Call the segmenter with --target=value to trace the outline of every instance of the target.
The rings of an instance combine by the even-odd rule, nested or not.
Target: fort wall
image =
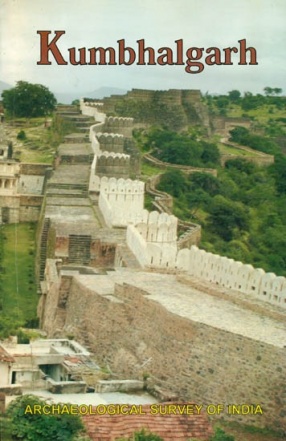
[[[50,337],[62,332],[73,335],[79,341],[88,341],[91,350],[96,354],[98,363],[103,366],[107,366],[121,378],[127,377],[137,379],[148,373],[148,384],[150,388],[156,385],[177,395],[180,399],[206,405],[213,403],[222,403],[225,407],[229,404],[259,404],[263,410],[263,415],[229,415],[223,412],[223,418],[239,421],[244,424],[282,428],[286,423],[285,403],[282,399],[286,392],[283,372],[286,367],[285,349],[200,323],[169,312],[160,303],[148,298],[148,292],[127,284],[115,285],[114,302],[108,296],[100,295],[83,284],[80,277],[69,278],[62,277],[60,293],[54,289],[47,306],[43,326]],[[62,303],[59,298],[66,299]]]
[[[150,224],[142,222],[136,225],[129,225],[127,229],[127,244],[142,266],[162,268],[171,268],[185,271],[190,275],[223,287],[236,290],[255,298],[271,303],[282,308],[286,309],[286,278],[278,276],[272,273],[266,273],[261,269],[256,269],[251,265],[245,264],[226,257],[209,253],[194,246],[189,249],[184,248],[177,251],[177,242],[168,242],[169,236],[169,228],[166,224],[156,225],[156,223]],[[160,231],[160,241],[149,240]],[[175,230],[174,224],[172,227],[172,235]]]
[[[103,112],[103,103],[91,101],[84,101],[84,99],[80,99],[80,110],[83,115],[94,117],[95,120],[99,122],[104,122],[105,118],[105,114]]]
[[[105,122],[104,128],[107,133],[116,133],[121,134],[125,137],[128,138],[132,138],[132,133],[134,125],[134,119],[132,118],[118,117],[113,117],[109,116],[111,117],[106,117]]]
[[[122,153],[105,152],[105,150],[102,154],[97,156],[97,158],[95,170],[95,174],[100,177],[104,176],[108,176],[117,178],[128,178],[129,176],[130,160],[130,156]]]
[[[215,169],[208,168],[194,167],[182,165],[173,164],[159,160],[150,154],[146,154],[145,156],[144,154],[144,161],[153,165],[161,169],[165,170],[170,168],[175,169],[182,171],[187,174],[190,174],[198,172],[201,173],[207,173],[212,175],[213,176],[217,177],[217,170]]]
[[[50,167],[46,164],[38,164],[20,163],[8,160],[4,162],[0,162],[0,223],[34,222],[38,220],[40,213],[46,179]]]
[[[236,144],[228,141],[229,142],[224,142],[222,143],[228,147],[233,147],[237,149],[239,149],[248,153],[250,153],[250,155],[245,155],[244,154],[243,159],[256,164],[260,166],[266,166],[270,165],[274,163],[274,155],[267,154],[257,150],[254,150],[248,147],[239,145]],[[241,155],[229,154],[222,154],[221,157],[221,164],[224,165],[226,161],[233,159],[237,159],[237,158],[241,159]]]
[[[92,165],[90,177],[89,188],[89,192],[100,192],[101,186],[101,177],[113,177],[117,179],[121,178],[128,179],[130,172],[130,156],[125,154],[104,152],[103,153],[95,156]],[[103,183],[107,182],[103,180]]]
[[[80,234],[57,234],[54,240],[55,241],[54,248],[55,249],[54,254],[55,258],[60,259],[63,264],[69,264],[88,265],[91,267],[97,267],[101,268],[108,267],[113,267],[115,258],[116,242],[111,239],[109,241],[105,239],[105,240],[95,237],[91,234],[86,234],[83,230]],[[51,227],[51,235],[56,234]],[[99,230],[98,234],[101,235]]]
[[[135,222],[139,219],[141,219],[141,213],[144,207],[144,183],[141,181],[127,179],[127,180],[122,179],[108,178],[103,177],[101,180],[100,194],[99,199],[99,207],[104,217],[105,221],[109,227],[116,226],[126,226],[130,222]]]
[[[40,214],[43,196],[31,195],[13,195],[0,195],[0,223],[9,223],[30,222],[34,222],[38,221]]]
[[[273,304],[286,309],[286,278],[278,276],[272,273],[267,273],[262,269],[257,269],[250,265],[239,262],[229,258],[213,254],[199,249],[193,245],[190,250],[184,249],[179,251],[177,258],[176,265],[179,269],[184,270],[190,275],[200,279],[205,280],[217,285],[242,292],[248,295]]]
[[[105,151],[117,153],[123,153],[124,149],[124,138],[122,134],[112,133],[98,133],[97,136],[100,146],[101,151]]]
[[[97,133],[102,131],[104,127],[104,123],[103,122],[92,125],[90,128],[89,137],[89,141],[90,139],[92,149],[94,154],[98,154],[101,153],[100,144],[97,138]]]

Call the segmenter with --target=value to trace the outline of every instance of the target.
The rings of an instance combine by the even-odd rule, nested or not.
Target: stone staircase
[[[58,115],[65,120],[73,123],[77,132],[87,133],[89,131],[89,127],[94,123],[94,119],[89,116],[81,115],[77,107],[72,105],[67,105],[65,106],[58,106],[57,109],[57,115]]]
[[[47,189],[46,194],[50,196],[57,196],[74,197],[87,198],[88,194],[88,183],[84,184],[79,184],[75,182],[76,183],[51,183],[47,185]]]
[[[47,254],[48,236],[50,225],[50,220],[49,218],[45,218],[43,224],[43,226],[40,241],[40,265],[39,276],[40,282],[44,280],[45,267],[46,263]]]
[[[76,263],[85,265],[89,265],[90,260],[91,236],[89,235],[70,235],[69,238],[69,263]]]

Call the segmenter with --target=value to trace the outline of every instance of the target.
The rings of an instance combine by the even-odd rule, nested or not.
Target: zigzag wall
[[[94,186],[100,191],[99,207],[109,227],[118,226],[127,227],[127,245],[134,254],[142,267],[169,268],[186,271],[190,275],[226,288],[233,289],[276,305],[286,309],[286,279],[253,267],[230,259],[200,250],[195,246],[178,250],[176,239],[177,229],[177,220],[173,215],[163,221],[158,214],[146,214],[146,210],[143,210],[144,196],[144,182],[102,177],[97,177],[94,182]],[[92,126],[90,133],[95,152],[101,153],[97,136],[104,123],[104,128],[113,129],[130,134],[132,130],[132,118],[123,118],[111,117],[104,119],[101,115],[99,124]],[[98,118],[98,110],[95,105],[93,108],[94,116]],[[96,174],[96,158],[92,173]],[[84,113],[86,105],[81,108]]]

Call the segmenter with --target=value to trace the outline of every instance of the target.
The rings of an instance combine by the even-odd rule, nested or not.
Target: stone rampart
[[[51,168],[51,166],[47,164],[39,163],[20,163],[20,174],[23,175],[24,175],[45,176],[47,169]]]
[[[97,133],[102,131],[104,127],[104,123],[103,122],[92,125],[90,128],[89,135],[89,141],[90,139],[92,149],[94,154],[98,154],[101,153],[100,144],[97,138]]]
[[[24,174],[26,175],[20,175],[18,182],[17,191],[17,193],[22,194],[37,194],[39,195],[43,194],[45,180],[45,176]]]
[[[187,174],[190,174],[198,172],[203,173],[207,173],[217,177],[217,170],[215,169],[205,168],[195,167],[180,165],[172,164],[167,162],[161,161],[150,154],[145,154],[143,158],[146,162],[151,164],[161,169],[165,170],[169,168],[176,169],[182,171]]]
[[[117,153],[123,153],[124,149],[124,138],[122,134],[106,133],[97,133],[97,138],[99,142],[101,151],[105,151]]]
[[[134,122],[133,118],[121,117],[106,117],[104,127],[104,131],[108,132],[109,133],[116,133],[124,135],[124,137],[128,138],[132,138],[132,133],[134,126]]]
[[[167,193],[157,190],[156,187],[160,180],[161,174],[158,174],[149,178],[146,184],[146,193],[150,194],[154,199],[152,202],[152,204],[157,211],[172,214],[173,200],[172,196]],[[178,229],[180,236],[177,245],[179,249],[192,246],[190,245],[199,245],[201,238],[201,225],[190,222],[183,221],[179,219],[178,222]]]
[[[94,117],[95,120],[99,122],[104,122],[105,118],[105,114],[103,112],[103,103],[95,102],[93,101],[87,102],[82,99],[80,101],[80,110],[83,115]]]
[[[141,101],[150,102],[154,97],[158,97],[162,103],[164,103],[167,105],[179,105],[188,103],[189,104],[193,104],[201,101],[201,94],[200,90],[195,90],[173,89],[156,91],[152,90],[137,89],[133,89],[127,93],[125,97],[128,99],[133,99]]]
[[[127,179],[127,180],[122,179],[108,178],[103,177],[101,180],[100,194],[99,199],[99,207],[108,226],[126,226],[130,222],[136,222],[136,220],[141,218],[141,212],[143,211],[144,203],[144,183],[141,181]]]
[[[265,153],[257,150],[254,150],[249,147],[243,146],[233,143],[229,141],[225,142],[221,141],[225,146],[234,148],[238,149],[247,153],[249,153],[249,155],[245,155],[244,154],[243,159],[247,161],[252,162],[260,166],[266,166],[270,165],[274,163],[274,156]],[[242,157],[241,155],[229,154],[222,154],[221,157],[221,165],[225,165],[226,161],[234,159],[241,159]]]
[[[148,213],[148,218],[144,221],[136,224],[135,226],[138,231],[142,237],[146,242],[163,243],[176,244],[177,236],[177,226],[178,220],[175,216],[164,213],[160,213],[156,211],[151,211],[153,212]]]
[[[4,195],[0,196],[0,224],[3,223],[19,223],[20,219],[20,196],[18,195]]]
[[[248,129],[249,128],[251,124],[251,120],[247,118],[233,117],[216,116],[212,118],[212,123],[214,130],[215,131],[225,135],[229,133],[229,130],[232,130],[234,127],[239,126],[244,127]]]
[[[95,174],[101,177],[103,176],[119,178],[129,178],[130,162],[130,156],[122,153],[118,153],[108,152],[104,151],[103,153],[97,156],[95,171]]]
[[[115,286],[114,301],[110,301],[110,296],[97,294],[95,281],[94,289],[88,288],[82,282],[80,278],[73,278],[66,289],[68,296],[63,320],[54,320],[53,308],[47,305],[44,323],[44,328],[50,337],[59,332],[74,335],[77,341],[88,341],[91,350],[96,354],[98,363],[108,367],[118,375],[118,379],[127,378],[142,379],[143,373],[148,374],[150,387],[155,384],[174,393],[183,400],[194,402],[206,406],[212,403],[225,405],[225,409],[228,404],[259,404],[263,410],[263,415],[228,415],[225,410],[221,416],[226,419],[256,426],[265,426],[282,429],[286,422],[285,402],[282,397],[285,396],[285,380],[283,372],[286,368],[285,349],[223,330],[223,313],[221,319],[222,328],[217,328],[171,313],[159,303],[149,298],[148,292],[131,285],[125,284]],[[51,304],[57,305],[58,301],[55,291],[52,293]]]
[[[43,199],[44,196],[40,195],[21,195],[20,197],[19,218],[19,222],[36,222],[38,221],[40,216]]]
[[[38,221],[40,214],[43,196],[31,195],[9,195],[5,196],[0,196],[0,223],[9,223],[30,222],[34,222]]]
[[[89,192],[100,192],[101,186],[101,181],[102,177],[113,177],[117,179],[122,178],[126,179],[129,178],[130,170],[130,156],[125,154],[117,153],[103,152],[100,154],[95,156],[92,164],[89,185]],[[107,181],[103,181],[104,183]]]
[[[244,264],[229,258],[213,254],[199,249],[195,245],[188,249],[179,250],[176,264],[179,269],[184,270],[190,275],[223,287],[240,291],[248,295],[273,304],[286,309],[286,278],[278,276],[272,273],[267,273],[262,269],[255,269],[252,265]]]
[[[255,269],[252,265],[244,264],[229,258],[209,253],[194,246],[189,249],[184,248],[177,251],[177,243],[170,240],[173,236],[175,230],[173,224],[170,236],[169,230],[165,222],[160,229],[155,223],[149,225],[143,222],[136,225],[129,225],[127,229],[127,244],[140,263],[142,267],[172,268],[185,271],[190,275],[223,287],[236,290],[255,298],[271,303],[280,307],[286,309],[286,278],[278,276],[272,273],[266,273],[261,269]],[[160,230],[160,234],[156,235]]]
[[[168,240],[174,236],[174,224],[170,228],[165,224],[159,225],[155,223],[148,224],[140,223],[136,226],[132,225],[128,225],[127,230],[127,245],[136,257],[142,267],[169,268],[175,268],[176,264],[177,248],[176,241]]]
[[[83,228],[82,230],[78,229],[78,232],[71,234],[63,229],[61,232],[57,232],[54,241],[54,251],[52,255],[61,260],[64,264],[87,265],[96,268],[113,267],[114,263],[116,246],[119,238],[109,237],[106,234],[106,230],[102,229],[98,229],[96,233],[90,234]],[[53,227],[51,227],[51,238],[55,233]]]

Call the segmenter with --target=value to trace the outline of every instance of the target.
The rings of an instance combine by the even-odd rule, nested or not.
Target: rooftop
[[[54,354],[68,355],[69,356],[74,355],[81,356],[79,355],[87,356],[91,355],[77,342],[65,339],[48,339],[46,340],[36,340],[28,344],[4,343],[0,349],[0,362],[1,360],[1,350],[3,350],[6,354],[12,358],[12,355],[15,356],[29,355],[30,356]]]
[[[0,363],[11,363],[15,362],[15,359],[6,351],[4,347],[0,345]]]
[[[113,441],[122,437],[129,437],[136,431],[143,429],[147,432],[151,432],[162,437],[166,441],[186,441],[194,438],[198,440],[207,440],[212,434],[212,430],[207,418],[204,413],[194,411],[194,414],[182,414],[178,411],[174,411],[180,407],[183,408],[184,403],[171,403],[169,402],[152,405],[145,405],[137,409],[140,413],[122,414],[122,413],[111,415],[107,413],[103,415],[93,415],[91,414],[83,416],[83,421],[89,436],[93,441]],[[187,403],[191,411],[193,404]],[[132,408],[128,410],[132,413]]]

